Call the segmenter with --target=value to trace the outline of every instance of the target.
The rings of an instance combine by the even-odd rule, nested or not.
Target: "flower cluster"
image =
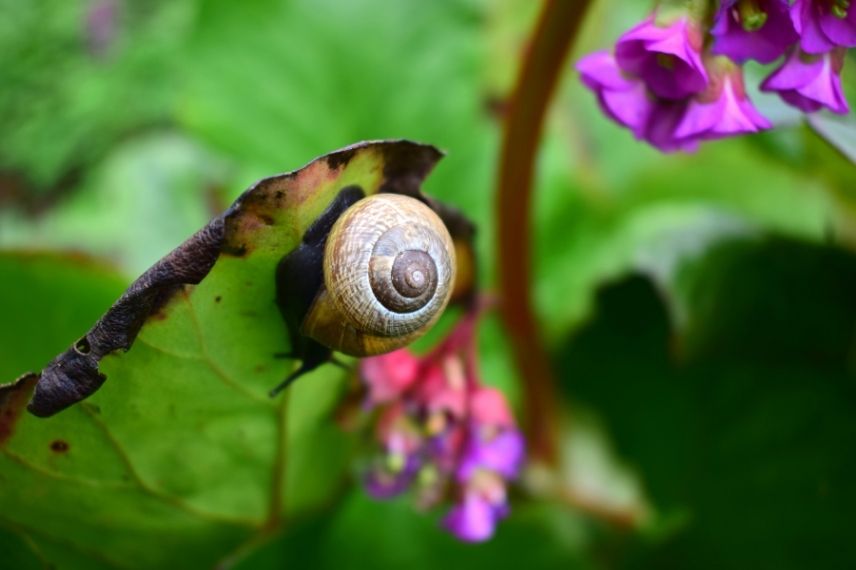
[[[632,131],[635,136],[665,152],[680,150],[693,151],[701,141],[755,132],[771,128],[771,123],[756,110],[745,91],[742,66],[748,59],[768,64],[784,56],[783,62],[761,83],[761,91],[777,93],[785,102],[807,113],[825,108],[844,115],[850,110],[842,92],[840,75],[844,62],[846,48],[856,46],[856,7],[848,0],[758,0],[721,0],[715,13],[707,13],[714,3],[697,1],[678,7],[668,4],[622,35],[611,52],[596,52],[581,59],[577,65],[583,83],[596,94],[601,108],[609,118]],[[701,22],[713,22],[707,29]]]
[[[433,352],[421,358],[404,349],[380,356],[363,359],[361,366],[361,375],[368,391],[368,405],[379,410],[375,433],[384,451],[366,475],[365,486],[374,498],[387,498],[398,495],[410,488],[415,488],[418,503],[427,509],[451,495],[456,502],[443,520],[444,527],[462,540],[473,542],[486,540],[493,535],[496,525],[508,512],[506,484],[517,476],[524,459],[525,444],[502,393],[481,383],[477,372],[474,334],[477,314],[468,314]]]

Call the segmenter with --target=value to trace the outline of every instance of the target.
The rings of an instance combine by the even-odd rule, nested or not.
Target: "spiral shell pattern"
[[[454,283],[455,262],[453,242],[443,222],[428,206],[411,197],[395,194],[378,194],[366,198],[351,206],[336,222],[328,238],[325,250],[324,267],[325,288],[343,317],[354,328],[369,335],[392,337],[408,335],[433,323],[448,303]]]

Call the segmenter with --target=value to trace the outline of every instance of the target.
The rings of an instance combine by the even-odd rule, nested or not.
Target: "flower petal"
[[[831,42],[821,28],[819,20],[823,16],[819,4],[814,0],[797,0],[791,8],[791,14],[796,29],[800,35],[800,46],[805,52],[815,54],[824,53],[834,48],[835,44]]]
[[[795,53],[777,70],[761,84],[762,91],[778,91],[783,100],[805,112],[814,112],[824,106],[836,113],[845,114],[850,110],[841,87],[839,59],[844,57],[842,47],[833,51],[819,56],[805,56]]]
[[[843,95],[841,84],[840,76],[832,71],[832,65],[831,56],[828,54],[823,57],[823,66],[822,71],[807,84],[797,90],[801,95],[822,104],[832,111],[839,114],[847,114],[849,110],[847,103]]]
[[[689,102],[686,100],[673,102],[662,102],[655,106],[648,120],[644,133],[645,140],[663,152],[673,152],[677,151],[694,152],[697,147],[697,142],[693,137],[683,138],[676,137],[675,133],[686,112]]]
[[[856,47],[856,6],[851,5],[848,9],[846,18],[840,18],[829,12],[825,13],[818,21],[820,28],[826,37],[832,44],[843,47]]]
[[[761,7],[767,15],[767,19],[759,30],[747,31],[733,9],[734,0],[721,4],[711,34],[715,37],[712,53],[724,55],[739,63],[752,59],[768,64],[781,56],[788,47],[800,39],[790,15],[787,0],[761,0]]]
[[[762,82],[761,91],[773,91],[794,89],[802,87],[813,81],[816,76],[822,72],[823,64],[822,59],[813,57],[806,58],[800,56],[799,51],[795,50],[784,63]]]
[[[391,401],[397,398],[414,383],[417,377],[420,360],[406,349],[402,349],[383,355],[365,358],[360,362],[361,375],[369,390],[369,401],[374,404]]]
[[[376,466],[367,473],[364,479],[364,487],[370,496],[376,499],[386,499],[394,497],[406,491],[418,471],[419,465],[418,461],[413,457],[407,458],[406,463],[402,469],[395,471],[389,469],[382,465]]]
[[[697,38],[698,33],[688,22],[687,18],[680,18],[668,27],[658,27],[650,17],[622,36],[615,46],[616,61],[623,70],[638,75],[645,83],[648,89],[660,97],[677,100],[704,89],[707,84],[707,75],[701,59]]]
[[[632,89],[636,82],[625,77],[611,53],[600,51],[585,56],[578,61],[576,67],[579,72],[584,83],[593,90],[609,89],[614,90],[625,90]]]
[[[605,52],[597,52],[585,57],[578,62],[577,68],[580,72],[583,83],[597,94],[602,111],[613,121],[634,131],[638,136],[649,114],[652,103],[649,99],[644,85],[640,80],[627,78],[618,66],[614,56]]]
[[[459,479],[465,481],[470,479],[477,470],[482,469],[493,471],[507,480],[517,478],[525,456],[525,441],[521,433],[514,428],[502,431],[487,441],[483,441],[477,432],[471,439],[465,451],[458,473]]]
[[[496,388],[488,387],[480,387],[474,391],[471,397],[470,406],[471,414],[473,420],[481,424],[504,427],[514,427],[514,420],[504,394]]]
[[[498,517],[497,513],[492,505],[486,500],[473,493],[467,493],[462,503],[454,507],[444,519],[443,526],[460,539],[469,542],[481,542],[487,540],[493,535]]]

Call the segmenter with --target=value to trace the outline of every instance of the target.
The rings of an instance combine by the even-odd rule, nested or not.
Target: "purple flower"
[[[649,90],[659,97],[674,100],[681,99],[701,91],[706,87],[708,79],[701,57],[702,35],[697,26],[684,17],[678,19],[668,26],[664,27],[658,26],[652,17],[642,22],[624,34],[618,41],[615,47],[615,55],[617,63],[622,70],[641,79]]]
[[[505,508],[492,505],[486,498],[474,493],[468,493],[461,504],[456,505],[445,517],[443,523],[444,527],[460,539],[469,542],[481,542],[487,540],[493,535],[497,523],[507,512]]]
[[[367,491],[374,499],[386,499],[394,497],[404,492],[409,486],[418,472],[420,462],[414,457],[403,458],[403,465],[390,465],[391,461],[387,461],[368,471],[365,477],[364,484]]]
[[[725,55],[741,63],[751,58],[763,63],[770,63],[782,55],[787,48],[795,43],[799,38],[789,13],[788,0],[723,0],[715,18],[711,33],[715,38],[712,50],[715,54]]]
[[[647,122],[643,138],[661,151],[666,153],[679,151],[694,152],[698,146],[697,140],[690,138],[677,138],[676,131],[686,112],[689,104],[689,99],[678,101],[661,101],[654,106]]]
[[[837,47],[856,47],[856,10],[851,6],[851,0],[797,0],[791,8],[791,14],[796,30],[801,35],[800,45],[803,51],[812,54],[819,54],[827,52]]]
[[[500,391],[482,385],[477,368],[475,327],[480,310],[475,306],[435,350],[424,357],[416,357],[406,349],[362,360],[361,371],[368,395],[369,409],[377,408],[379,412],[375,428],[383,452],[366,476],[364,482],[367,492],[377,499],[387,499],[415,486],[417,503],[424,508],[434,505],[450,494],[464,499],[454,506],[444,520],[444,526],[464,541],[482,541],[491,537],[498,521],[507,514],[506,485],[516,477],[524,459],[525,442],[515,423],[506,399]]]
[[[499,474],[506,479],[514,479],[517,475],[523,462],[525,450],[525,443],[522,435],[517,429],[506,429],[494,434],[485,436],[479,432],[478,427],[474,426],[471,431],[473,435],[465,448],[464,455],[458,470],[458,478],[462,480],[469,480],[478,469],[486,469]]]
[[[596,52],[580,60],[577,65],[583,83],[597,95],[599,104],[606,115],[620,125],[629,128],[637,139],[645,140],[665,153],[680,150],[691,151],[695,149],[695,143],[691,141],[680,141],[674,138],[674,131],[680,121],[687,106],[687,100],[674,101],[658,98],[647,90],[642,80],[624,72],[619,67],[616,58],[606,52]]]
[[[805,112],[815,112],[824,107],[838,114],[845,114],[850,110],[842,91],[840,73],[844,63],[845,50],[840,48],[821,55],[808,54],[795,48],[787,60],[762,83],[762,91],[777,92],[783,100]]]
[[[649,96],[643,82],[637,78],[626,76],[619,67],[614,57],[606,52],[596,52],[585,57],[576,64],[583,83],[596,94],[601,107],[605,114],[617,123],[630,129],[638,138],[642,138],[647,120],[654,104],[653,97]]]
[[[749,133],[771,128],[771,123],[756,110],[746,95],[741,70],[723,58],[710,62],[710,68],[714,69],[710,85],[706,91],[691,100],[683,117],[674,134],[677,139],[708,140]]]

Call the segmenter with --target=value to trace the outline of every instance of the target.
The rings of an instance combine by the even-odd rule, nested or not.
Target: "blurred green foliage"
[[[520,567],[852,567],[856,561],[846,517],[856,507],[852,485],[856,440],[853,345],[856,279],[856,168],[804,125],[794,124],[760,136],[708,144],[693,156],[662,156],[605,120],[569,64],[548,121],[538,166],[535,300],[568,403],[567,498],[545,495],[533,484],[513,499],[513,513],[490,545],[460,546],[436,529],[438,513],[418,514],[405,500],[373,503],[357,488],[335,445],[348,446],[331,421],[315,455],[311,440],[297,441],[328,488],[344,469],[341,488],[313,495],[311,475],[293,496],[324,496],[273,537],[198,520],[183,526],[143,502],[120,516],[136,518],[146,532],[74,537],[74,520],[115,514],[124,468],[114,458],[51,457],[47,441],[11,440],[45,450],[44,464],[28,467],[4,456],[0,485],[6,485],[12,469],[33,483],[0,509],[0,549],[4,568],[143,567],[164,559],[206,568],[229,553],[242,569],[296,566]],[[479,224],[480,273],[489,287],[495,269],[493,180],[503,106],[535,15],[535,3],[479,0],[383,2],[379,0],[125,1],[0,0],[0,248],[0,370],[0,380],[43,365],[89,327],[131,279],[205,223],[257,178],[299,167],[314,156],[362,139],[405,137],[435,144],[449,152],[425,186],[426,191],[462,209]],[[56,518],[20,526],[32,493],[49,493],[45,472],[68,469],[85,481],[87,470],[116,474],[117,489],[102,491],[76,479],[59,483],[80,490],[77,504],[58,503]],[[646,12],[648,1],[599,0],[589,16],[574,55],[601,48]],[[500,324],[489,317],[480,338],[483,376],[519,402],[520,390]],[[317,417],[336,395],[318,383],[296,387],[307,392],[306,415]],[[172,379],[151,377],[152,391],[133,395],[134,406],[170,405],[153,387]],[[95,42],[92,10],[112,5],[104,32],[107,42]],[[140,558],[112,560],[102,551],[148,552]],[[57,252],[97,255],[105,265]],[[229,500],[243,500],[244,488],[227,493]],[[776,103],[764,95],[757,104],[773,110]],[[644,514],[624,525],[625,512]]]

